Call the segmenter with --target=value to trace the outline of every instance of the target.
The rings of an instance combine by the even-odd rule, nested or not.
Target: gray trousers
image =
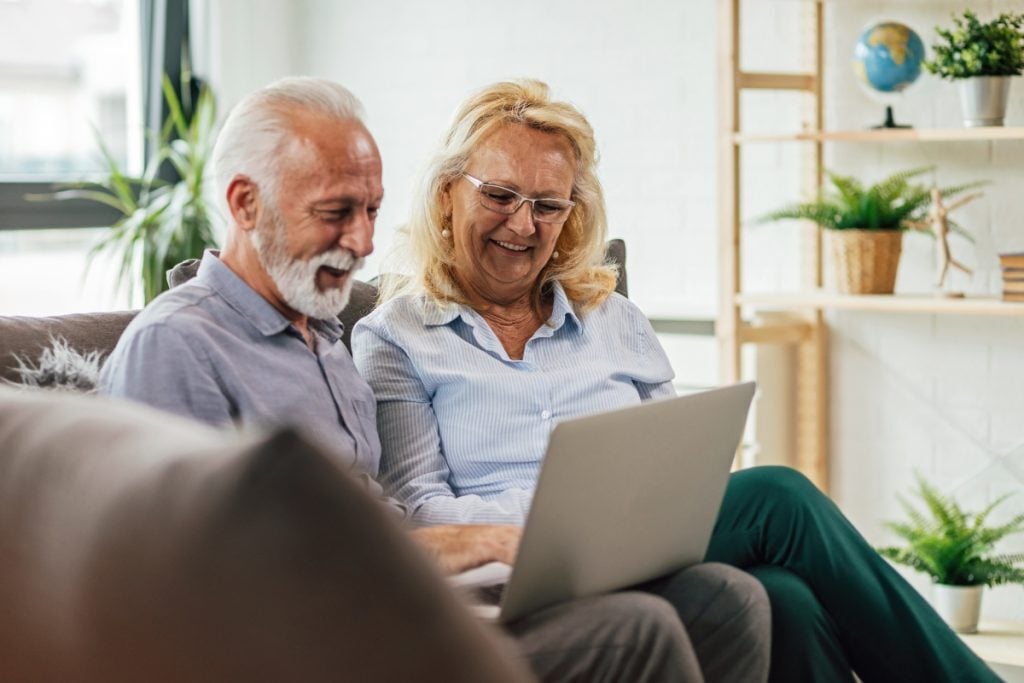
[[[731,681],[758,683],[766,682],[770,657],[770,609],[764,588],[749,574],[723,564],[704,563],[624,592],[582,599],[548,608],[507,626],[534,674],[542,681],[612,683]]]

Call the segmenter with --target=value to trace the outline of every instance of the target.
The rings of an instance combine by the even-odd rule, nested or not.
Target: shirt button
[[[543,410],[545,411],[542,411],[541,416],[543,420],[547,420],[551,418],[551,412],[547,410]]]

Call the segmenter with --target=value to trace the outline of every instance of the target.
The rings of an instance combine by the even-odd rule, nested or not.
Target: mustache
[[[307,261],[308,266],[312,268],[317,268],[325,266],[339,270],[354,272],[360,269],[364,264],[364,259],[356,257],[354,253],[346,249],[341,248],[321,254],[312,258]]]

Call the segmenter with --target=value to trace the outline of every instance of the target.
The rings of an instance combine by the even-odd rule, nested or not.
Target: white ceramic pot
[[[1006,111],[1011,77],[1007,76],[979,76],[959,80],[961,103],[964,125],[968,127],[1003,126]]]
[[[953,630],[962,633],[976,633],[979,619],[982,593],[984,586],[956,586],[940,584],[933,584],[933,605],[939,614]]]

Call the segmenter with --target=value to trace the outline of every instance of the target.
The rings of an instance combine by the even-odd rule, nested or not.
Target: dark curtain
[[[156,137],[160,134],[169,112],[162,88],[163,75],[167,75],[182,107],[186,120],[190,120],[201,84],[199,79],[192,73],[189,37],[189,0],[141,0],[144,113],[147,133],[145,151],[147,164],[156,150]],[[165,162],[158,174],[162,179],[172,182],[178,179],[172,167]]]

